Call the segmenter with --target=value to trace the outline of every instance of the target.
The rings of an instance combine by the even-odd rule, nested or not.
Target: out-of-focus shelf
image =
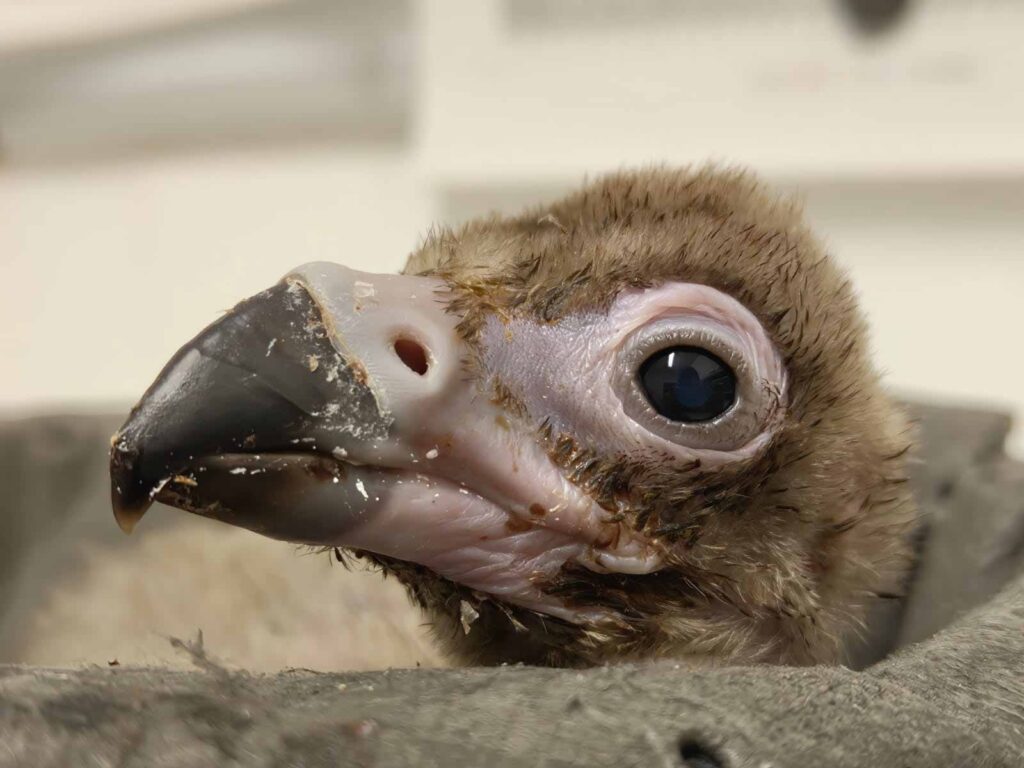
[[[0,49],[6,51],[30,49],[36,47],[81,42],[97,37],[130,33],[169,24],[173,24],[282,1],[278,0],[144,0],[34,0],[28,3],[17,0],[0,1]]]
[[[498,178],[513,185],[535,179],[578,178],[582,173],[652,161],[678,163],[718,159],[754,166],[772,177],[1014,175],[1024,172],[1024,91],[1019,87],[1024,58],[1018,31],[1024,27],[1024,5],[1017,3],[952,4],[942,0],[920,1],[899,29],[881,39],[861,39],[836,19],[833,4],[805,4],[806,12],[751,24],[735,14],[704,12],[694,21],[679,12],[649,23],[576,25],[510,22],[503,0],[486,0],[465,6],[457,17],[445,13],[443,0],[434,0],[426,45],[428,83],[424,99],[422,165],[424,174],[441,185],[469,185]]]
[[[31,163],[53,164],[114,159],[178,150],[295,141],[393,145],[407,143],[411,123],[415,35],[409,0],[367,0],[339,3],[328,0],[300,0],[261,6],[122,35],[0,55],[0,147],[6,164]]]

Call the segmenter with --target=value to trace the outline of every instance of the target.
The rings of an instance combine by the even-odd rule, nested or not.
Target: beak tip
[[[152,500],[145,496],[141,498],[131,498],[131,494],[126,494],[115,479],[111,485],[111,500],[114,517],[121,530],[126,534],[131,534],[138,523],[152,504]]]
[[[137,524],[151,505],[152,501],[146,493],[142,492],[134,472],[136,455],[128,446],[121,431],[113,435],[111,439],[110,467],[111,481],[111,501],[115,519],[124,534],[131,534]]]
[[[117,523],[120,528],[126,535],[130,535],[133,531],[136,525],[145,513],[145,509],[131,509],[114,505],[114,516]]]

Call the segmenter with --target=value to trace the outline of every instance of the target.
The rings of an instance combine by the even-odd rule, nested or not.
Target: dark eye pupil
[[[736,400],[736,378],[732,370],[718,357],[698,347],[678,346],[659,351],[644,361],[639,371],[640,384],[649,401],[658,413],[671,420],[682,422],[702,422],[716,418],[728,410]]]

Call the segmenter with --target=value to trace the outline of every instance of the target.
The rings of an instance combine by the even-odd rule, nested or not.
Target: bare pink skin
[[[406,474],[392,487],[367,522],[345,535],[345,544],[421,564],[453,581],[508,602],[574,621],[601,619],[600,611],[581,612],[568,610],[537,589],[534,583],[551,579],[565,561],[586,561],[588,545],[580,536],[563,533],[542,523],[522,529],[509,527],[510,513],[483,496],[436,477]],[[431,530],[423,530],[427,521]]]
[[[609,455],[662,452],[686,464],[698,458],[706,468],[750,457],[763,447],[773,432],[772,419],[728,451],[700,448],[662,438],[626,414],[614,381],[635,375],[633,370],[617,370],[622,350],[638,330],[662,324],[690,328],[699,335],[714,334],[736,348],[752,377],[784,393],[785,377],[780,358],[755,317],[734,299],[712,288],[698,284],[672,283],[653,289],[621,293],[606,315],[575,315],[549,326],[518,318],[505,323],[491,317],[483,336],[484,357],[489,370],[523,401],[534,420],[548,419],[557,432],[565,432]]]
[[[445,312],[447,287],[433,278],[357,273],[332,264],[302,266],[288,277],[306,288],[319,304],[343,357],[360,360],[380,406],[395,420],[387,440],[361,441],[358,435],[339,435],[335,455],[353,466],[349,478],[311,494],[304,503],[317,505],[316,514],[332,515],[332,508],[362,507],[350,526],[334,540],[314,542],[299,529],[287,536],[297,541],[359,548],[422,565],[448,579],[496,598],[581,624],[602,621],[604,613],[567,606],[537,587],[571,561],[601,572],[649,573],[664,566],[662,545],[610,520],[610,515],[562,475],[535,438],[541,420],[608,455],[654,455],[715,466],[751,456],[770,439],[777,413],[757,401],[760,386],[784,394],[785,379],[781,363],[757,320],[736,301],[706,286],[679,283],[620,295],[606,315],[577,315],[547,326],[523,319],[489,321],[480,340],[486,381],[472,381],[462,368],[467,351],[454,330],[459,318]],[[727,345],[751,382],[749,413],[701,433],[699,440],[716,447],[694,447],[656,432],[674,429],[652,420],[657,414],[628,414],[623,397],[642,411],[643,403],[625,396],[634,374],[626,365],[631,348],[647,330],[674,334],[680,327],[693,338],[714,336],[715,343]],[[510,419],[488,396],[491,378],[497,378],[525,403],[529,416],[525,423]],[[396,338],[412,339],[426,351],[429,365],[425,375],[410,369],[394,351]]]

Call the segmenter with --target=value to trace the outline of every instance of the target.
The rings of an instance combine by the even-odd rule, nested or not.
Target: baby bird
[[[441,648],[460,663],[579,666],[668,657],[699,663],[833,664],[874,599],[899,591],[908,568],[915,512],[906,481],[907,423],[881,388],[869,356],[866,329],[851,286],[804,225],[797,205],[774,197],[746,172],[655,169],[605,175],[553,205],[433,232],[397,276],[360,273],[330,262],[304,265],[208,327],[174,356],[111,441],[113,511],[128,531],[155,500],[283,540],[327,548],[369,561],[400,580],[427,614]]]

